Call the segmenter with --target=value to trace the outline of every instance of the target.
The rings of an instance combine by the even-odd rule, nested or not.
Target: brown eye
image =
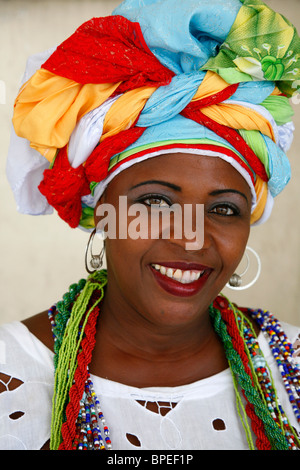
[[[139,201],[149,206],[164,207],[168,208],[170,207],[170,203],[165,200],[164,198],[157,196],[149,196],[147,197],[142,199],[142,201]]]
[[[218,215],[225,216],[234,216],[239,214],[239,210],[235,207],[230,206],[232,205],[226,204],[221,204],[214,207],[209,211],[212,213],[214,213]]]

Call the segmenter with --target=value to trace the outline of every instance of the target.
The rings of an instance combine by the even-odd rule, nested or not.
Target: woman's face
[[[129,311],[154,324],[176,326],[195,322],[220,292],[238,265],[243,255],[249,234],[251,207],[251,191],[245,180],[230,164],[216,157],[208,157],[186,154],[170,154],[148,159],[135,165],[117,175],[108,186],[100,202],[114,206],[117,222],[122,214],[127,226],[136,227],[136,217],[127,215],[134,204],[142,204],[143,213],[149,221],[147,236],[142,239],[134,239],[130,236],[124,237],[124,226],[122,239],[118,238],[119,228],[117,223],[116,238],[106,238],[106,247],[108,278],[108,293],[124,314]],[[175,217],[169,215],[171,222],[170,236],[162,235],[151,237],[151,213],[170,214],[169,208],[175,204],[181,208],[181,213],[190,215],[186,205],[193,205],[193,225],[190,218],[181,224],[182,238],[174,233]],[[195,230],[197,222],[198,236],[192,240],[185,238],[187,225]],[[197,204],[204,209],[196,215],[195,209]],[[127,214],[124,213],[124,201],[126,201]],[[121,206],[119,196],[124,196]],[[203,243],[199,231],[204,235]]]

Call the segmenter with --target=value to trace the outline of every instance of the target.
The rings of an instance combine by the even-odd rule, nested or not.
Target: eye
[[[171,203],[167,198],[160,195],[156,195],[152,194],[154,195],[149,195],[139,198],[138,202],[143,203],[148,206],[163,207],[169,208],[171,205]]]
[[[240,212],[238,208],[234,205],[227,203],[222,203],[224,204],[219,204],[214,206],[209,212],[212,213],[214,213],[221,216],[236,216],[240,214]]]

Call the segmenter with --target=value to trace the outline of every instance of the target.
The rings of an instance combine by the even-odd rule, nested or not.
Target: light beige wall
[[[0,0],[0,118],[1,152],[0,165],[0,261],[0,288],[1,298],[0,323],[25,318],[46,309],[62,296],[70,284],[85,276],[84,261],[84,252],[88,235],[79,230],[71,230],[56,215],[39,217],[24,216],[17,213],[14,200],[5,176],[5,163],[9,140],[13,104],[28,56],[47,49],[59,43],[72,33],[81,23],[94,16],[108,15],[118,3],[114,1],[72,0]],[[259,282],[249,290],[236,294],[226,290],[226,294],[239,304],[267,308],[272,310],[283,320],[300,325],[300,246],[300,199],[299,195],[300,165],[298,150],[300,142],[299,130],[297,131],[292,149],[289,153],[293,174],[292,180],[285,192],[277,198],[272,217],[264,226],[253,228],[249,243],[260,255],[262,263],[262,272]],[[300,0],[266,0],[267,4],[293,21],[300,31]],[[299,104],[295,109],[295,125],[300,130]],[[5,85],[5,100],[3,96],[3,85]]]

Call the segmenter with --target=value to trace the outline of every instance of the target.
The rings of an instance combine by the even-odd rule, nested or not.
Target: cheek
[[[226,255],[225,260],[226,270],[229,274],[229,275],[233,274],[240,263],[243,257],[245,251],[246,245],[247,244],[242,244],[237,245],[233,245]]]
[[[138,282],[141,275],[144,257],[149,248],[149,244],[147,240],[133,240],[129,238],[122,240],[114,240],[106,239],[106,247],[107,263],[108,269],[113,271],[115,277],[125,279],[128,284],[135,282]]]
[[[129,306],[136,311],[140,311],[147,312],[153,298],[149,293],[150,291],[147,287],[149,283],[147,264],[145,260],[145,253],[147,253],[149,246],[141,240],[107,240],[107,248],[106,246],[107,260],[108,284],[111,288],[111,291],[115,303],[124,307]]]
[[[220,255],[222,263],[222,270],[224,273],[225,277],[230,277],[236,269],[240,263],[243,257],[246,248],[249,235],[249,226],[245,225],[238,230],[238,229],[230,231],[227,235],[223,232],[223,237],[218,237],[217,241],[218,251]]]
[[[131,292],[135,291],[135,286],[139,283],[137,282],[138,272],[138,257],[133,248],[127,242],[127,240],[112,240],[106,239],[106,247],[107,269],[109,286],[113,289],[114,296],[116,302],[119,295],[123,298],[130,296]]]

